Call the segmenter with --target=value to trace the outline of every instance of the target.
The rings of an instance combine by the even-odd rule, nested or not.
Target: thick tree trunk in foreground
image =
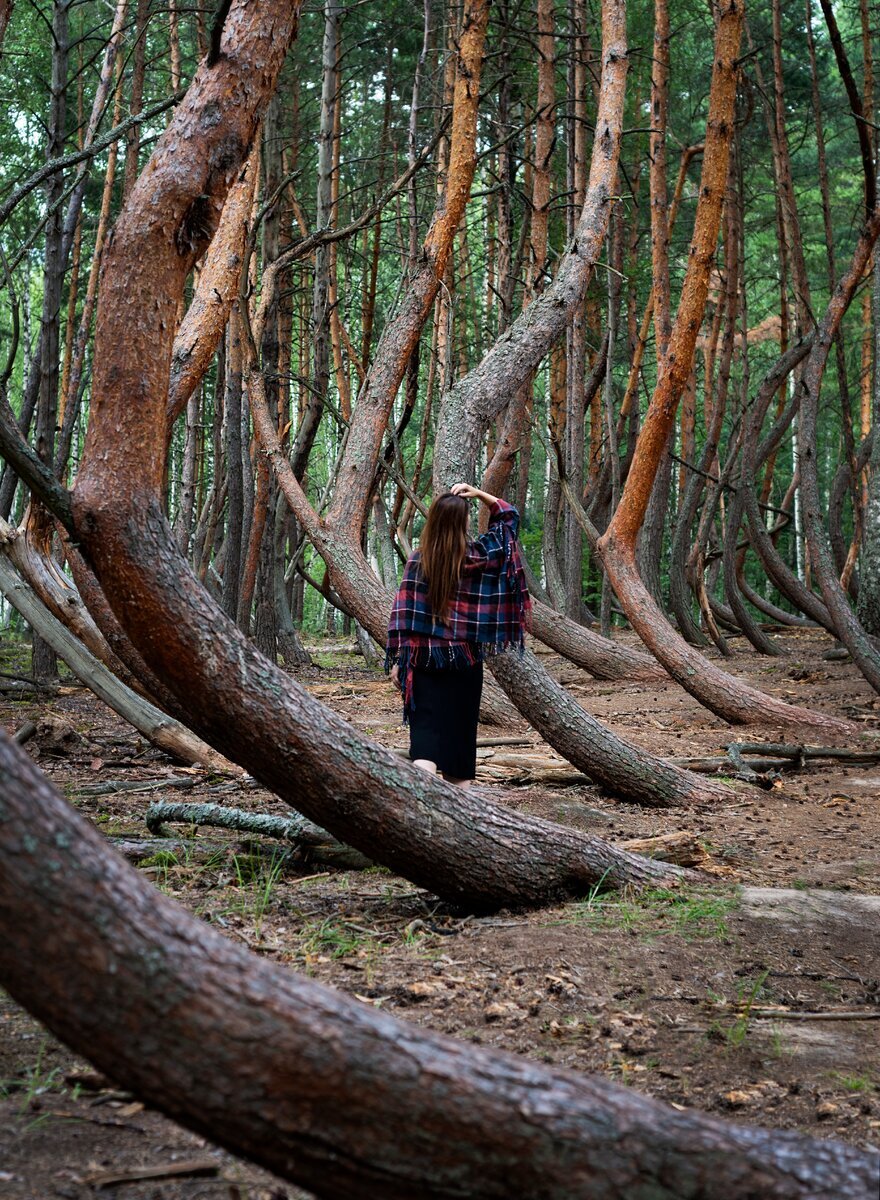
[[[514,1191],[533,1200],[747,1200],[876,1200],[878,1153],[787,1132],[771,1132],[667,1108],[630,1090],[426,1032],[253,955],[157,892],[58,796],[24,754],[0,736],[0,983],[62,1039],[120,1085],[200,1133],[325,1198],[506,1200]]]

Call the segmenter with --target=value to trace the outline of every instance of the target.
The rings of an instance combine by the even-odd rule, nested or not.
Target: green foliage
[[[440,389],[473,367],[522,308],[527,294],[537,77],[531,6],[517,3],[492,13],[481,93],[476,176],[451,270],[448,379],[440,379],[431,317],[419,351],[413,412],[395,445],[395,469],[412,482],[427,431],[418,492],[428,495]],[[422,13],[400,0],[385,5],[346,5],[341,23],[340,138],[337,225],[357,219],[401,170],[407,151],[414,79],[422,52]],[[765,98],[772,96],[770,9],[749,13],[750,47],[743,51],[736,131],[736,160],[744,202],[742,318],[752,330],[793,302],[791,272],[783,261]],[[337,244],[337,312],[348,337],[341,365],[356,398],[362,367],[374,360],[379,340],[407,288],[411,204],[417,246],[427,230],[437,195],[436,150],[411,185],[356,236]],[[633,339],[651,289],[650,210],[647,181],[653,4],[639,0],[629,6],[630,69],[616,217],[623,225],[622,309],[611,357],[608,394],[616,407],[624,393],[633,357]],[[273,144],[264,145],[264,167],[290,179],[276,215],[285,241],[315,227],[323,12],[306,8],[279,86]],[[0,87],[6,118],[0,125],[0,201],[43,164],[51,72],[50,1],[15,6],[0,61]],[[813,313],[821,313],[831,292],[803,8],[783,5],[783,67],[786,121]],[[854,122],[820,13],[812,22],[838,276],[850,258],[861,216],[862,184]],[[677,175],[679,149],[704,140],[712,56],[712,9],[698,0],[673,0],[668,189]],[[3,230],[3,250],[11,266],[22,336],[7,390],[12,407],[19,412],[42,303],[44,194],[38,187],[19,203]],[[570,7],[559,3],[554,13],[556,90],[547,280],[566,247],[575,214],[569,178],[574,128],[571,68],[576,46]],[[281,409],[294,428],[314,393],[313,258],[303,258],[284,278],[289,333],[278,373]],[[828,365],[820,419],[819,468],[825,492],[845,451],[841,429],[846,414],[859,437],[860,313],[855,305],[842,325],[847,390],[833,355]],[[215,560],[228,513],[221,501],[223,392],[218,363],[210,370],[200,395],[196,512],[215,513],[220,537],[195,564],[217,588],[223,564]],[[71,9],[72,56],[68,79],[66,151],[76,146],[96,88],[113,14],[111,6],[80,0]],[[435,3],[430,10],[428,48],[421,65],[415,142],[420,150],[436,138],[443,110],[446,66],[455,31],[445,28],[445,10]],[[558,533],[544,527],[549,464],[541,441],[533,436],[528,460],[517,464],[508,494],[527,482],[522,538],[532,569],[541,573],[543,543]],[[303,481],[310,499],[319,508],[334,489],[334,469],[345,432],[337,373],[332,369],[326,406]],[[719,454],[722,463],[737,444],[742,414],[779,347],[772,339],[734,354]],[[153,5],[145,33],[144,106],[165,98],[171,86],[167,9]],[[681,291],[699,187],[699,156],[689,170],[669,249],[673,311]],[[81,231],[80,287],[74,317],[81,312],[108,154],[105,149],[89,165]],[[608,271],[599,269],[590,286],[586,340],[590,356],[598,347],[607,318]],[[199,13],[188,8],[180,12],[180,49],[184,83],[192,77],[199,57]],[[707,396],[714,387],[703,352],[695,361],[696,456],[705,442]],[[181,504],[185,430],[179,421],[172,436],[167,499],[173,517]],[[790,438],[781,443],[769,501],[772,515],[780,508],[795,470]],[[547,429],[550,371],[546,360],[533,375],[533,422],[543,432]],[[855,6],[836,9],[857,76],[861,33]],[[312,633],[325,628],[327,602],[308,586],[301,623]],[[643,360],[637,400],[642,412],[657,378],[653,340]],[[584,599],[597,608],[602,576],[587,552],[582,577]],[[130,93],[134,53],[131,27],[122,53],[122,116]],[[667,520],[667,545],[687,473],[676,464]],[[141,166],[168,118],[161,114],[141,129]],[[8,345],[14,313],[10,292],[0,291],[0,337]],[[778,603],[752,554],[744,566],[747,581]],[[399,516],[403,503],[394,478],[381,482],[386,507]],[[586,56],[591,80],[600,31],[591,12]],[[779,549],[793,563],[798,552],[791,524],[779,535]],[[324,575],[320,558],[307,547],[303,565],[312,579]],[[84,413],[73,446],[79,456],[90,398],[87,361]],[[595,117],[595,89],[586,87],[586,120],[590,131]],[[122,199],[122,153],[111,204],[116,214]],[[255,289],[260,290],[264,249],[258,236]],[[631,441],[625,429],[617,452],[624,468]],[[704,333],[708,331],[720,297],[712,291]],[[502,296],[500,271],[510,263],[509,290]],[[849,504],[843,515],[843,537],[853,532]],[[297,543],[289,539],[284,548],[286,567]],[[721,582],[710,573],[709,586],[722,598]],[[601,434],[607,445],[607,413],[601,411]],[[392,420],[404,415],[401,393]],[[370,328],[367,298],[374,289]],[[406,531],[417,537],[419,517]]]

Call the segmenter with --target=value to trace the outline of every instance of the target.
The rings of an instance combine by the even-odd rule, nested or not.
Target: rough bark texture
[[[71,632],[54,617],[18,575],[7,558],[0,554],[0,591],[83,683],[100,699],[157,747],[178,760],[189,763],[198,763],[216,771],[240,773],[238,769],[187,729],[128,688],[83,646]]]
[[[294,20],[280,0],[267,0],[261,11],[243,3],[233,6],[226,23],[227,52],[215,69],[202,68],[124,210],[104,264],[96,348],[95,397],[86,456],[74,497],[77,528],[109,600],[144,658],[186,707],[193,727],[299,810],[370,857],[447,896],[476,907],[534,903],[555,892],[580,891],[601,877],[622,882],[664,877],[663,869],[587,837],[492,807],[421,772],[359,736],[257,652],[220,611],[182,562],[161,509],[167,379],[173,329],[170,319],[183,292],[188,264],[199,247],[183,240],[196,201],[203,217],[217,211],[254,135],[261,106],[268,100]]]
[[[26,528],[15,529],[0,518],[0,553],[7,556],[23,579],[32,589],[44,606],[101,662],[126,685],[143,694],[144,687],[113,651],[98,628],[75,588],[60,570],[52,558],[39,552],[30,541]]]
[[[553,747],[573,765],[615,794],[635,802],[653,806],[731,800],[733,793],[720,782],[705,779],[663,761],[614,735],[583,709],[565,689],[552,678],[528,650],[524,655],[510,652],[488,661],[489,669],[519,710]]]
[[[795,726],[800,725],[851,733],[853,727],[847,722],[823,713],[788,704],[741,682],[734,676],[716,666],[683,640],[668,624],[638,575],[634,558],[617,552],[614,563],[614,586],[619,597],[625,596],[627,616],[638,634],[658,657],[672,677],[709,709],[733,724],[776,723]]]
[[[161,802],[152,804],[147,810],[144,819],[150,833],[159,834],[166,823],[182,823],[190,826],[222,828],[291,842],[309,857],[317,857],[342,869],[362,870],[373,865],[372,861],[334,838],[324,830],[294,811],[286,818],[236,809],[211,803],[187,803]],[[651,855],[686,866],[682,858],[661,855]],[[640,845],[637,852],[650,854],[650,848],[646,849]]]
[[[876,1200],[878,1153],[787,1132],[770,1132],[666,1108],[630,1090],[426,1032],[261,959],[196,919],[153,888],[53,791],[28,758],[0,737],[0,838],[0,983],[60,1037],[123,1087],[201,1133],[324,1198],[506,1200],[515,1191],[534,1200],[760,1200]]]
[[[244,252],[245,237],[257,176],[254,149],[230,190],[222,211],[217,231],[210,244],[199,274],[195,293],[174,341],[168,401],[168,437],[173,423],[183,410],[207,371],[223,336],[233,302],[238,292]]]
[[[687,270],[675,322],[652,399],[640,435],[623,494],[602,545],[633,545],[644,517],[656,472],[674,421],[676,409],[689,374],[708,293],[710,271],[715,255],[728,167],[729,149],[737,81],[737,57],[744,12],[741,0],[731,0],[722,9],[718,25],[699,201]]]
[[[598,111],[586,200],[571,244],[560,261],[554,281],[503,334],[479,364],[444,396],[435,448],[435,480],[474,479],[480,439],[485,428],[526,381],[564,331],[575,310],[583,300],[606,235],[618,163],[627,69],[625,7],[621,0],[607,0],[602,6],[603,61]]]
[[[668,677],[662,667],[649,655],[601,636],[557,612],[537,598],[533,596],[533,632],[537,638],[575,664],[583,668],[599,679],[618,680],[660,680]]]

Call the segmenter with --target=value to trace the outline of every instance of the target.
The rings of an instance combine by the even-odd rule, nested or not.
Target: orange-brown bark
[[[444,187],[401,308],[384,331],[369,374],[360,393],[338,473],[338,482],[328,515],[328,523],[358,539],[365,518],[379,451],[391,408],[411,354],[436,297],[453,248],[455,234],[467,204],[476,165],[476,123],[481,72],[488,15],[488,0],[468,0],[463,14],[461,32],[457,42],[456,69],[449,137],[449,162]]]
[[[219,224],[200,269],[194,295],[176,335],[173,349],[167,415],[169,440],[172,425],[183,410],[208,369],[223,335],[233,301],[238,293],[244,254],[246,233],[258,175],[255,147],[230,190],[220,217]]]
[[[708,294],[710,274],[718,238],[727,172],[738,73],[736,62],[744,14],[743,0],[727,0],[723,7],[718,26],[697,214],[684,283],[665,361],[661,367],[621,499],[602,544],[633,547],[646,510],[656,471],[675,418],[678,403],[689,375]]]
[[[737,56],[744,14],[742,0],[726,0],[719,13],[699,200],[687,270],[666,357],[661,366],[621,499],[608,528],[597,545],[608,575],[627,616],[644,642],[682,686],[718,715],[734,723],[774,720],[781,722],[844,729],[847,724],[817,712],[788,705],[746,685],[709,662],[674,631],[639,576],[636,561],[636,540],[645,515],[653,483],[675,418],[677,407],[691,370],[699,330],[705,310],[718,235],[727,176],[737,80]]]

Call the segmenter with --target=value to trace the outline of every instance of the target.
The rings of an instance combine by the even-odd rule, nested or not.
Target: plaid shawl
[[[491,506],[488,531],[469,543],[459,583],[445,622],[436,622],[428,601],[427,582],[421,570],[418,550],[409,558],[394,603],[389,626],[385,670],[398,663],[407,711],[412,705],[412,667],[460,668],[511,647],[524,647],[524,633],[530,622],[531,604],[516,536],[520,522],[517,509],[501,499]]]

